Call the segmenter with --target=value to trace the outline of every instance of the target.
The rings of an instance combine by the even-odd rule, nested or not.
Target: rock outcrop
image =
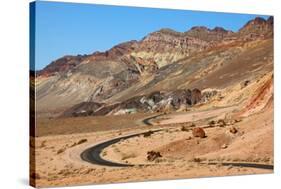
[[[122,102],[113,105],[109,105],[93,102],[84,102],[74,106],[64,112],[63,116],[85,116],[102,115],[115,114],[113,115],[127,114],[139,112],[145,113],[146,112],[164,112],[167,110],[176,110],[180,109],[183,105],[187,107],[190,107],[197,104],[201,102],[201,91],[198,89],[192,89],[194,90],[186,89],[188,90],[164,91],[156,91],[149,94],[148,95],[136,96]]]

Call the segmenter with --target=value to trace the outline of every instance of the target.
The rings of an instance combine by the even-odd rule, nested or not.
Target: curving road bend
[[[126,167],[133,166],[135,165],[125,164],[109,161],[107,160],[102,158],[101,155],[102,150],[111,145],[119,142],[119,141],[135,137],[143,135],[147,133],[151,133],[150,134],[163,130],[161,129],[158,130],[150,131],[134,134],[117,138],[101,143],[87,149],[83,152],[81,154],[81,159],[90,163],[96,164],[99,165],[115,167]]]
[[[89,148],[84,151],[80,154],[81,159],[87,162],[98,165],[114,167],[126,167],[137,166],[134,164],[126,164],[115,162],[110,161],[102,158],[101,156],[101,152],[106,148],[122,140],[124,140],[135,137],[143,135],[147,133],[152,134],[156,132],[162,131],[164,129],[157,129],[159,130],[155,130],[151,131],[151,130],[144,132],[130,135],[124,136],[106,141]],[[241,167],[254,168],[273,170],[274,166],[273,165],[263,164],[250,163],[240,162],[213,162],[211,163],[200,163],[203,164],[212,165],[233,166]],[[163,114],[159,115],[154,116],[144,119],[143,122],[147,125],[152,125],[149,121]],[[140,166],[139,163],[138,166]]]

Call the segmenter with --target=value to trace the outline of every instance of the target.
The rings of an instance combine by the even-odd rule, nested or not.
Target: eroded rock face
[[[66,72],[69,70],[73,69],[81,63],[88,55],[79,55],[75,56],[65,56],[56,60],[52,62],[48,65],[42,70],[36,73],[39,75],[45,76],[46,77],[51,76],[57,73]]]
[[[191,99],[192,101],[192,94],[191,90],[187,89],[189,90],[180,90],[174,91],[171,95],[171,105],[176,109],[178,109],[179,108],[181,104],[192,104]]]
[[[202,138],[206,137],[205,130],[204,132],[203,128],[197,127],[192,129],[192,134],[194,137],[198,137]]]
[[[68,110],[63,114],[66,116],[73,116],[102,115],[115,114],[113,115],[127,114],[139,112],[145,113],[146,112],[156,112],[168,110],[177,110],[184,106],[191,106],[195,105],[200,102],[202,96],[200,89],[194,89],[192,90],[188,89],[184,90],[168,91],[156,91],[151,93],[147,95],[137,96],[116,104],[112,105],[101,104],[92,102],[84,102],[79,105],[76,105]]]
[[[151,49],[149,50],[154,50],[159,47],[162,51],[169,47],[171,47],[174,49],[180,49],[188,51],[192,51],[196,49],[198,50],[200,49],[204,49],[208,47],[208,43],[198,37],[197,38],[192,36],[193,35],[188,35],[188,33],[184,33],[178,32],[168,29],[162,29],[162,30],[155,32],[152,33],[145,37],[142,42],[141,46],[149,45],[145,47]]]
[[[189,105],[193,105],[196,104],[200,102],[202,97],[201,91],[198,89],[196,88],[192,90],[191,95],[191,104]]]
[[[219,92],[215,90],[211,90],[213,91],[207,91],[203,92],[201,100],[201,102],[205,103],[206,102],[207,102],[212,98],[218,94]]]
[[[176,109],[177,109],[183,104],[187,105],[191,105],[191,106],[196,104],[200,102],[202,97],[201,92],[200,90],[195,88],[196,89],[190,90],[191,89],[184,90],[180,90],[174,91],[171,95],[172,100],[171,105]]]

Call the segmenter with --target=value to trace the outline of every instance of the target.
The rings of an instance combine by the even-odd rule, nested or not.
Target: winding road
[[[106,160],[101,157],[101,154],[102,150],[111,145],[117,143],[122,140],[124,140],[135,137],[143,135],[147,133],[149,133],[151,134],[162,130],[155,130],[153,131],[149,131],[136,134],[134,134],[117,138],[101,143],[94,146],[85,150],[80,156],[81,156],[82,160],[86,161],[90,163],[106,166],[117,167],[126,167],[133,166],[135,165],[125,164],[119,163]]]
[[[148,131],[130,135],[124,136],[106,141],[89,148],[84,151],[80,154],[81,159],[87,162],[94,164],[103,166],[118,167],[128,167],[137,166],[134,164],[127,164],[115,162],[113,162],[109,160],[103,159],[103,157],[101,157],[101,152],[106,148],[120,141],[139,136],[149,133],[150,134],[152,134],[156,132],[162,131],[164,129],[157,129],[159,130]],[[200,163],[203,164],[212,165],[233,166],[241,167],[254,168],[273,170],[274,166],[273,165],[265,164],[261,164],[242,162],[212,162],[210,163]],[[149,121],[163,114],[158,115],[154,116],[144,119],[143,122],[147,125],[152,125]]]

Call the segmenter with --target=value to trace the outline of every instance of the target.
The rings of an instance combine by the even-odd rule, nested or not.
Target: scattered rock
[[[60,148],[57,152],[57,154],[63,153],[65,150],[63,147],[61,150]]]
[[[149,131],[145,133],[144,132],[143,137],[149,137],[154,133],[151,131]]]
[[[199,163],[201,162],[201,159],[199,158],[194,158],[193,161]]]
[[[249,85],[250,81],[248,80],[244,81],[241,85],[241,89]]]
[[[73,147],[77,145],[77,143],[75,142],[69,147]]]
[[[94,169],[93,168],[89,168],[87,169],[82,173],[85,174],[86,174],[86,175],[94,171]]]
[[[235,127],[231,127],[229,131],[230,131],[230,133],[236,134],[238,131]]]
[[[222,149],[226,149],[228,146],[225,144],[224,143],[221,147]]]
[[[186,140],[191,140],[192,138],[190,135],[187,139],[186,137]]]
[[[158,158],[162,157],[163,156],[159,153],[161,152],[150,151],[148,152],[147,153],[147,160],[149,161],[153,161],[157,159]]]
[[[205,130],[204,132],[203,128],[197,127],[192,129],[192,134],[194,137],[198,137],[202,138],[206,137]]]
[[[190,129],[184,126],[182,126],[181,129],[181,131],[187,131],[187,133]]]
[[[234,119],[235,123],[241,122],[243,120],[241,119],[235,119],[235,121]]]
[[[208,123],[210,127],[211,126],[215,126],[216,122],[213,120]]]
[[[219,119],[218,122],[217,122],[220,127],[225,127],[226,126],[226,122],[222,119]]]
[[[78,141],[77,144],[77,145],[87,142],[87,139],[82,139]]]

